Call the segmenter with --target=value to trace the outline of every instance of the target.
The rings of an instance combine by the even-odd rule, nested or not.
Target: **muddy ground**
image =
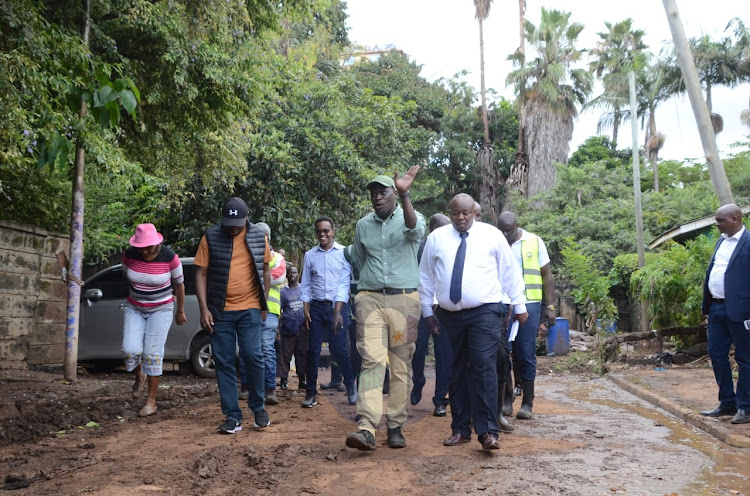
[[[328,494],[358,496],[396,493],[410,495],[500,494],[505,495],[705,495],[750,495],[750,451],[728,446],[630,394],[567,357],[541,357],[533,421],[513,420],[517,431],[501,436],[501,450],[483,453],[478,442],[450,448],[442,446],[442,440],[450,434],[450,417],[433,417],[430,395],[435,381],[429,379],[422,402],[411,409],[405,432],[408,446],[401,450],[389,450],[381,433],[375,452],[361,452],[344,447],[345,434],[354,430],[355,407],[347,405],[343,392],[324,392],[319,395],[320,404],[310,410],[299,407],[304,394],[296,390],[280,391],[280,405],[267,407],[273,424],[262,432],[252,428],[252,418],[246,408],[244,430],[228,437],[216,433],[222,419],[216,382],[166,371],[159,393],[159,413],[146,419],[136,417],[141,404],[130,399],[131,377],[123,373],[103,374],[80,373],[76,383],[67,383],[57,374],[5,370],[0,376],[0,483],[8,494],[29,495],[66,494],[132,495]],[[321,380],[326,381],[329,374],[322,370]],[[654,366],[642,360],[640,366]]]

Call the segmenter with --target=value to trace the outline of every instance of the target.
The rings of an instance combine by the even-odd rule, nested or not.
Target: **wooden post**
[[[77,379],[77,355],[81,286],[83,247],[84,189],[84,174],[85,152],[79,140],[76,140],[75,171],[73,182],[71,221],[70,250],[68,274],[68,286],[65,351],[64,360],[64,378],[72,381]],[[85,0],[84,24],[82,31],[82,37],[85,47],[89,46],[90,18],[90,0]],[[81,106],[79,116],[82,120],[87,111],[85,100],[81,96]]]
[[[715,136],[708,109],[702,95],[701,86],[699,82],[695,65],[683,27],[675,0],[663,0],[664,5],[673,39],[676,53],[698,128],[713,185],[719,200],[720,205],[734,203],[732,192],[724,169],[722,164],[716,143]]]

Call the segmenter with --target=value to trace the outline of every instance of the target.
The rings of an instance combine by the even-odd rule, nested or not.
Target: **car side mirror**
[[[96,301],[100,300],[103,296],[103,294],[102,290],[97,288],[92,288],[94,289],[89,289],[85,291],[84,296],[84,298],[90,302],[92,301]]]

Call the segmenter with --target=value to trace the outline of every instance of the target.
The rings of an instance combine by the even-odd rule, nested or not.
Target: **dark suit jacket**
[[[728,318],[732,321],[739,322],[750,319],[750,232],[745,229],[730,259],[724,278],[725,290],[725,304]],[[702,314],[708,315],[712,297],[708,288],[708,281],[710,273],[713,267],[716,251],[723,241],[723,236],[717,244],[705,277],[703,295]]]

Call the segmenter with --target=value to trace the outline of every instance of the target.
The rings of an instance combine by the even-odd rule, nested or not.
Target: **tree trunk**
[[[82,263],[83,255],[84,184],[84,174],[85,152],[79,140],[76,140],[75,173],[73,181],[70,245],[69,257],[66,332],[64,363],[64,379],[74,381],[77,377],[77,368],[79,317],[80,308]],[[90,19],[90,0],[84,0],[84,24],[82,30],[82,39],[85,46],[89,45]],[[81,106],[79,115],[82,119],[87,111],[85,100],[81,96]]]
[[[523,103],[525,99],[525,90],[526,80],[524,76],[520,86],[519,97],[519,126],[517,150],[518,154],[524,154],[524,139],[523,132],[524,122]],[[526,0],[519,0],[519,33],[520,37],[519,52],[521,56],[520,63],[521,68],[523,69],[525,65],[525,39],[524,30],[526,3]]]
[[[483,216],[494,226],[497,220],[497,169],[494,164],[492,150],[492,146],[483,146],[479,151],[477,155],[478,168],[481,172],[482,176],[480,194],[480,204],[482,208]]]
[[[480,68],[481,90],[481,97],[482,115],[484,138],[483,146],[488,146],[490,142],[489,131],[487,111],[486,98],[485,73],[483,31],[483,22],[481,18],[479,20],[480,44]]]
[[[497,171],[492,159],[492,148],[490,142],[486,97],[483,28],[483,20],[479,17],[480,47],[481,101],[483,129],[483,145],[480,149],[477,156],[478,164],[478,168],[481,173],[480,204],[485,217],[489,219],[493,225],[496,223],[497,215]]]
[[[548,191],[554,187],[556,179],[555,163],[566,164],[569,151],[569,142],[572,137],[574,123],[571,116],[557,114],[545,106],[530,100],[524,106],[525,120],[524,133],[529,166],[528,173],[528,184],[527,197],[531,198],[541,192]]]
[[[664,5],[675,46],[676,53],[698,128],[714,188],[721,205],[734,203],[732,192],[718,150],[709,112],[702,96],[701,88],[694,62],[684,31],[675,0],[663,0]]]
[[[617,145],[619,129],[619,126],[621,118],[621,114],[618,106],[616,106],[614,110],[613,129],[612,145],[611,147],[613,151],[617,149]]]

